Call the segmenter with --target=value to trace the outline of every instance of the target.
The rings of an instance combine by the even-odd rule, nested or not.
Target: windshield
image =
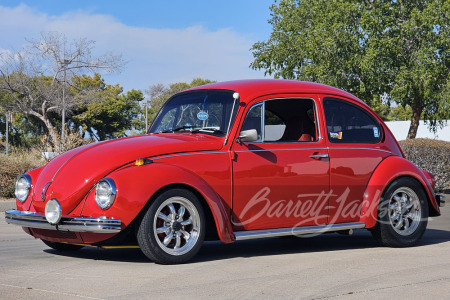
[[[165,104],[157,116],[148,133],[162,133],[178,131],[202,132],[221,136],[226,134],[234,119],[238,106],[238,102],[233,97],[233,92],[225,91],[198,91],[179,95],[174,97]],[[230,116],[232,119],[230,124]]]

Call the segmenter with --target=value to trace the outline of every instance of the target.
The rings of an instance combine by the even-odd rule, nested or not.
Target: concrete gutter
[[[0,212],[5,212],[5,211],[10,209],[14,209],[16,208],[16,204],[15,200],[9,200],[5,201],[0,201]]]

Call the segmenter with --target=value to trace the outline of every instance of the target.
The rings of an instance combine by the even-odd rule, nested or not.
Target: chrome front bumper
[[[5,219],[7,223],[17,225],[24,227],[42,229],[63,231],[80,232],[109,233],[116,233],[121,231],[121,220],[117,219],[110,219],[105,217],[93,218],[66,217],[62,217],[59,223],[55,225],[48,223],[44,215],[32,212],[13,210],[9,210],[5,212]]]

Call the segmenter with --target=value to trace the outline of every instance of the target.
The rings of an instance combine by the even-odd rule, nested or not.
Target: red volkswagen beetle
[[[434,191],[435,180],[432,174],[420,170],[406,159],[392,134],[380,118],[364,103],[352,95],[336,88],[314,83],[282,80],[249,80],[209,84],[176,94],[165,103],[146,134],[88,145],[63,153],[44,166],[19,176],[16,185],[17,210],[6,211],[5,218],[8,223],[22,226],[26,232],[56,250],[74,250],[86,246],[139,246],[146,256],[157,263],[168,264],[186,262],[197,253],[205,239],[219,239],[225,243],[246,239],[352,230],[366,227],[382,245],[398,247],[415,245],[426,229],[428,216],[440,216],[439,206],[444,202]]]

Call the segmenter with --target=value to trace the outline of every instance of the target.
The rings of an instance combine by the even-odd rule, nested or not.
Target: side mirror
[[[258,140],[258,136],[257,131],[256,129],[248,129],[250,130],[245,130],[240,132],[238,140],[240,141],[238,142],[253,142]]]

